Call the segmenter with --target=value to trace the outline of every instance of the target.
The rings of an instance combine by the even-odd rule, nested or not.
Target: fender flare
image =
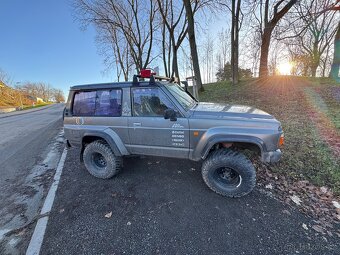
[[[101,131],[93,130],[85,132],[82,138],[82,140],[86,137],[91,136],[98,137],[106,141],[109,145],[116,156],[120,156],[129,155],[129,153],[120,138],[112,129],[108,128],[106,129]],[[84,149],[82,145],[82,147],[82,152]]]
[[[231,142],[250,143],[255,145],[260,148],[261,155],[266,151],[266,147],[264,143],[260,138],[252,136],[246,135],[230,135],[220,134],[222,135],[217,135],[210,137],[203,147],[204,148],[200,151],[196,151],[195,153],[195,157],[200,157],[200,159],[204,159],[207,157],[210,150],[215,144],[223,142]]]

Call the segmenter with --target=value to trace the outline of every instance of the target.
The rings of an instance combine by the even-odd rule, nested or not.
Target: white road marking
[[[56,193],[59,183],[67,153],[67,149],[65,148],[63,152],[57,167],[53,182],[50,188],[40,213],[42,215],[50,212],[55,198]],[[37,223],[33,234],[26,252],[26,255],[37,255],[41,252],[40,251],[43,241],[49,217],[45,215],[45,217],[40,218]]]

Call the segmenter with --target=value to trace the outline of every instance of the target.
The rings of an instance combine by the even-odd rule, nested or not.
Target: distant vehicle
[[[116,83],[84,85],[75,86],[71,87],[70,92],[64,113],[64,128],[68,146],[81,148],[81,160],[85,165],[90,174],[96,177],[106,179],[114,176],[122,169],[122,157],[130,155],[147,155],[189,159],[195,161],[203,161],[202,168],[202,176],[208,187],[220,195],[231,197],[241,197],[251,192],[256,183],[256,172],[252,162],[241,152],[246,149],[257,152],[263,162],[271,163],[279,161],[281,154],[280,148],[284,142],[284,136],[280,122],[266,112],[247,106],[198,102],[193,96],[171,80],[153,75],[150,70],[143,70],[140,75],[134,77],[133,81]]]

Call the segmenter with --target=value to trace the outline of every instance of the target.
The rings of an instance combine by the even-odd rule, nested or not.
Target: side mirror
[[[164,119],[170,119],[170,121],[177,121],[177,115],[175,110],[171,109],[166,109],[164,113]]]

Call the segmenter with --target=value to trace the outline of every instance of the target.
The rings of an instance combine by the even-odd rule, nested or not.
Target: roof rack
[[[144,79],[149,79],[149,84],[152,85],[154,84],[156,80],[159,81],[165,80],[171,82],[177,82],[178,84],[178,79],[174,77],[169,78],[171,77],[159,76],[155,74],[157,73],[152,72],[151,69],[142,69],[140,73],[141,74],[135,75],[133,77],[133,84],[134,86],[138,86],[139,85],[139,81],[144,81]]]

